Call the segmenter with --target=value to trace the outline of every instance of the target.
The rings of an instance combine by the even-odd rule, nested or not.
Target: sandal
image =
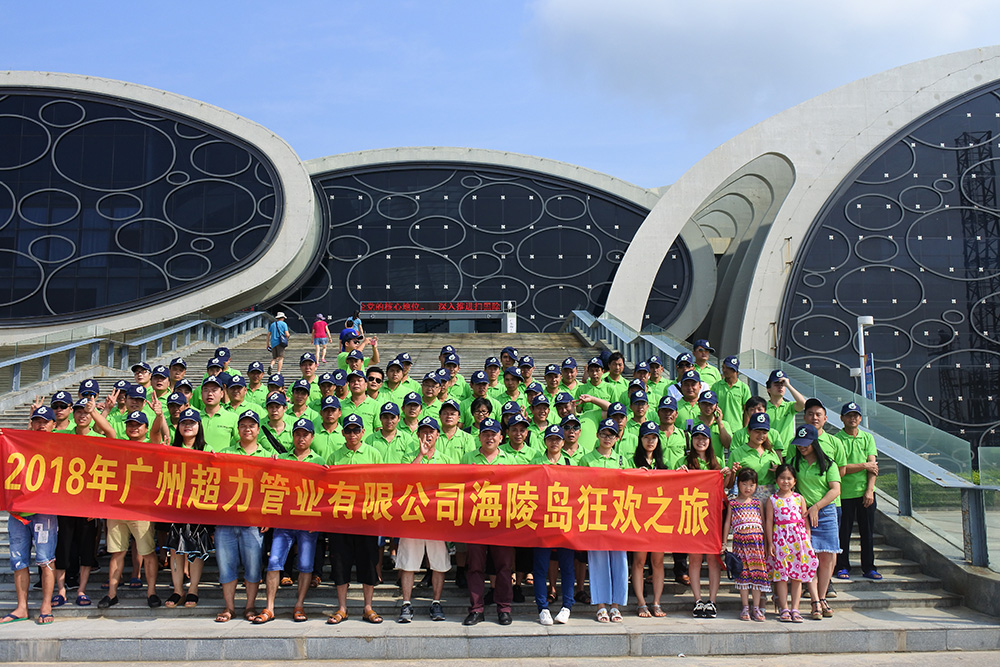
[[[850,580],[850,576],[848,571],[845,567],[836,571],[833,575],[834,578],[841,580]]]
[[[196,607],[199,601],[199,596],[194,594],[186,594],[184,598],[184,607],[191,608]]]
[[[791,622],[796,623],[803,623],[803,618],[798,610],[791,610],[790,614],[791,618]]]
[[[28,620],[28,617],[18,617],[11,613],[8,613],[0,619],[0,624],[7,624],[22,621]]]
[[[340,623],[348,619],[348,613],[345,611],[341,611],[339,610],[329,617],[326,623],[328,624],[335,625]]]
[[[752,620],[758,622],[762,622],[766,620],[765,612],[763,607],[754,607],[752,613]]]
[[[863,577],[867,579],[872,580],[878,581],[883,579],[883,577],[880,573],[873,569],[863,573]]]
[[[36,624],[42,625],[54,623],[54,616],[51,614],[41,614],[37,617]]]
[[[645,604],[644,604],[637,607],[637,615],[642,618],[649,618],[653,615],[650,612],[649,607]]]
[[[219,613],[216,617],[215,621],[218,623],[224,623],[229,621],[233,618],[234,610],[226,609],[224,611]]]
[[[749,606],[743,606],[740,614],[739,619],[743,621],[750,621],[751,619]]]
[[[258,613],[255,608],[254,608],[244,610],[244,618],[248,621],[253,622],[258,615]]]
[[[274,613],[269,609],[265,608],[260,614],[253,619],[252,624],[264,624],[274,619]]]
[[[172,608],[176,607],[181,600],[181,596],[176,593],[172,593],[167,599],[164,603],[164,606],[168,608]]]
[[[821,605],[822,613],[823,618],[829,618],[833,616],[833,612],[830,606],[825,599],[819,599],[819,604]]]
[[[603,623],[607,623],[610,621],[610,617],[607,608],[602,608],[597,610],[596,615],[596,621]]]
[[[792,620],[791,613],[789,609],[781,609],[779,613],[778,622],[791,622]]]
[[[822,609],[821,605],[819,601],[815,601],[811,603],[811,611],[810,616],[811,620],[819,621],[823,619]]]
[[[362,616],[363,620],[373,624],[379,624],[383,622],[383,618],[376,612],[372,609],[364,609]]]
[[[666,613],[662,609],[661,605],[655,603],[652,607],[653,617],[665,617]]]
[[[128,588],[133,589],[142,588],[142,583],[141,579],[137,577],[132,577],[127,585]]]
[[[623,618],[621,613],[618,608],[612,608],[610,611],[610,621],[612,622],[619,623],[623,622]]]
[[[51,607],[60,607],[66,604],[66,600],[64,596],[58,594],[51,597]]]
[[[307,617],[305,613],[303,608],[297,606],[293,611],[293,622],[303,622],[307,621]]]
[[[89,597],[85,594],[81,594],[77,596],[75,603],[78,606],[91,606],[92,603]]]
[[[321,583],[322,582],[321,577],[314,575],[311,580],[310,584],[310,588],[318,588]]]

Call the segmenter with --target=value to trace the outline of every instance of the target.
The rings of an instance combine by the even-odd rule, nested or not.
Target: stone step
[[[516,615],[511,626],[498,626],[491,610],[485,623],[472,627],[461,626],[462,614],[436,624],[423,616],[425,610],[419,606],[415,622],[401,626],[388,617],[381,625],[366,624],[352,612],[350,619],[335,627],[325,624],[323,615],[309,608],[310,621],[294,624],[283,607],[276,620],[259,627],[238,618],[224,624],[213,623],[214,612],[199,616],[179,616],[176,610],[157,610],[157,623],[123,623],[120,618],[57,618],[55,623],[45,627],[20,622],[11,630],[0,628],[0,659],[5,663],[20,662],[99,661],[108,658],[135,663],[161,661],[254,660],[256,664],[289,660],[435,660],[473,658],[489,659],[669,656],[781,655],[831,653],[879,653],[903,651],[995,650],[1000,643],[1000,628],[995,619],[960,608],[863,609],[856,611],[838,611],[833,618],[796,624],[778,623],[770,617],[763,623],[745,622],[723,616],[710,620],[672,614],[665,618],[637,619],[629,608],[622,623],[596,623],[590,608],[577,608],[567,625],[542,627],[534,616]]]

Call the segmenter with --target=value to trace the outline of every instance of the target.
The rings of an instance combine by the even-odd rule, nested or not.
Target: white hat
[[[285,313],[281,311],[280,311],[275,315],[276,319],[285,319],[286,317]]]

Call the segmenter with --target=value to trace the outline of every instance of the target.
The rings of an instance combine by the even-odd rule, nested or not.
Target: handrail
[[[985,491],[1000,492],[1000,486],[981,485],[952,472],[880,433],[871,430],[878,451],[895,462],[897,466],[898,511],[900,515],[908,516],[912,514],[912,498],[909,472],[915,472],[940,487],[960,490],[962,497],[962,522],[965,557],[975,566],[989,566],[986,530]],[[604,340],[613,344],[630,359],[644,359],[656,353],[673,358],[687,347],[667,333],[641,334],[616,318],[606,314],[595,318],[582,311],[572,311],[568,320],[593,341]],[[741,356],[741,371],[755,386],[765,386],[770,369],[765,372],[755,367],[758,356],[767,356],[754,350]],[[895,412],[844,389],[857,402],[889,412]],[[839,428],[844,427],[836,412],[828,412],[828,422]],[[796,376],[817,378],[806,371],[796,367],[791,369]],[[926,429],[939,432],[941,439],[955,437],[926,425]],[[816,396],[825,403],[833,404],[835,397]],[[665,368],[673,369],[673,364],[664,364]],[[774,360],[780,368],[786,365]]]

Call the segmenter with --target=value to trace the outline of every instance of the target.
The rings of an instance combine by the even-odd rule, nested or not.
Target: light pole
[[[871,395],[869,396],[867,389],[868,385],[867,362],[867,355],[865,349],[864,332],[865,328],[870,327],[874,325],[874,320],[872,316],[857,316],[859,362],[858,374],[861,379],[861,394],[870,400],[874,401],[876,397],[875,390],[874,363],[872,363],[871,378]],[[864,426],[867,427],[867,409],[864,418]]]

